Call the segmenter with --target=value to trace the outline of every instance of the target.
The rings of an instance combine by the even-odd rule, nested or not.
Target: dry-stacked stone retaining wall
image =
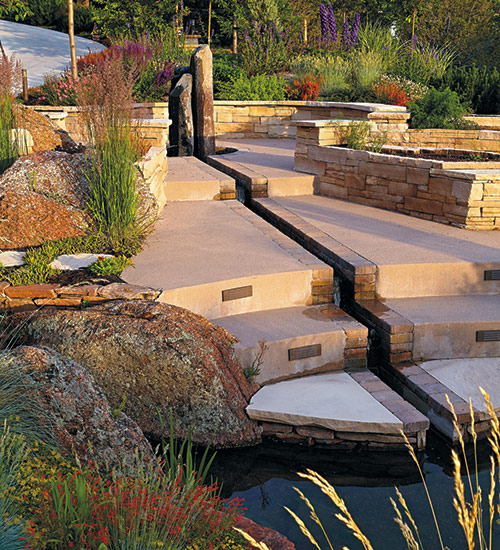
[[[132,300],[136,299],[147,300],[156,300],[162,291],[125,283],[113,283],[106,285],[93,284],[73,285],[49,284],[39,284],[12,286],[4,280],[0,284],[0,312],[9,312],[32,311],[44,307],[71,308],[82,308],[114,300]]]
[[[333,146],[341,141],[338,126],[328,121],[305,121],[298,123],[295,170],[316,174],[319,178],[319,190],[320,194],[399,212],[425,219],[472,229],[500,229],[500,162],[450,162],[401,156]]]

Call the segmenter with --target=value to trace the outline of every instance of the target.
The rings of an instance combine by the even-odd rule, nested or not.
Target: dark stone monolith
[[[203,160],[209,156],[215,154],[216,148],[215,141],[214,118],[213,84],[212,65],[212,54],[208,45],[202,45],[196,49],[192,56],[190,66],[193,77],[193,115],[195,131],[195,156]]]
[[[170,94],[169,101],[169,117],[172,121],[169,131],[169,156],[192,156],[194,153],[194,132],[192,106],[192,83],[193,79],[191,74],[184,73],[180,78]]]

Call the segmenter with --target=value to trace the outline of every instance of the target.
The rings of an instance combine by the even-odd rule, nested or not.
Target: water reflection
[[[303,518],[322,545],[321,534],[308,518],[310,513],[292,488],[297,486],[313,502],[336,549],[345,546],[353,550],[361,547],[334,515],[335,510],[329,499],[310,483],[299,478],[295,472],[310,468],[319,472],[336,488],[353,516],[377,550],[407,548],[393,519],[395,514],[389,499],[395,497],[394,485],[399,487],[419,527],[424,548],[439,548],[438,538],[424,488],[416,468],[407,453],[381,452],[361,455],[353,452],[320,452],[312,448],[267,444],[255,448],[219,453],[213,472],[224,484],[224,494],[245,498],[248,517],[263,525],[280,531],[296,544],[297,550],[312,550],[313,546],[307,542],[283,507],[288,506]],[[427,454],[419,456],[438,520],[444,544],[453,550],[466,548],[466,543],[453,506],[454,486],[450,461],[450,447],[438,436],[431,432],[428,439]],[[480,442],[478,450],[479,480],[484,495],[489,489],[489,450],[487,442]],[[492,547],[500,550],[500,526],[495,523],[493,528],[498,542]],[[470,446],[466,448],[470,466],[474,464],[474,449]]]

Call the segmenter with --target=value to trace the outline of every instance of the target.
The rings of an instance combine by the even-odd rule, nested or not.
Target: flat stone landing
[[[193,201],[168,203],[153,233],[148,237],[144,250],[134,258],[134,266],[127,268],[122,275],[126,282],[163,289],[160,301],[184,307],[209,318],[215,318],[242,313],[302,305],[311,305],[331,302],[333,294],[333,270],[235,200],[223,201]]]
[[[452,409],[446,398],[448,396],[457,417],[460,431],[466,441],[471,440],[471,420],[469,399],[471,399],[475,425],[474,428],[479,438],[488,437],[490,427],[489,416],[486,411],[484,399],[478,387],[483,387],[488,393],[496,414],[500,414],[500,358],[469,358],[467,359],[457,359],[428,361],[418,364],[405,364],[394,367],[386,367],[381,374],[408,400],[428,417],[435,428],[454,442],[458,441],[459,435],[453,425]]]
[[[235,181],[233,178],[218,170],[204,163],[195,157],[168,157],[168,171],[164,181],[164,192],[166,201],[221,200],[236,199]]]
[[[243,188],[247,197],[289,196],[313,193],[316,179],[314,175],[299,173],[294,170],[294,162],[295,140],[291,139],[270,140],[266,139],[239,139],[228,141],[217,140],[218,147],[227,147],[238,148],[237,152],[221,155],[215,155],[209,158],[209,163],[216,168],[234,178]]]
[[[212,320],[213,324],[221,325],[240,340],[232,346],[242,367],[247,368],[258,363],[260,373],[255,380],[261,384],[322,372],[328,372],[344,369],[366,367],[366,358],[368,329],[331,303],[320,306],[300,306],[242,314]],[[265,348],[261,354],[261,343],[265,343]],[[260,352],[262,357],[257,362]]]
[[[354,299],[378,299],[467,294],[500,294],[500,280],[486,280],[484,271],[500,269],[500,231],[478,232],[470,231],[371,207],[322,196],[299,196],[295,197],[276,197],[251,201],[258,213],[328,263],[354,287]]]
[[[264,387],[254,395],[247,409],[249,417],[262,423],[265,434],[286,442],[295,442],[352,448],[362,446],[388,448],[401,447],[404,443],[401,431],[405,433],[411,444],[418,448],[425,447],[425,432],[429,425],[429,420],[393,391],[368,370],[348,373],[342,372],[313,376],[281,382]]]

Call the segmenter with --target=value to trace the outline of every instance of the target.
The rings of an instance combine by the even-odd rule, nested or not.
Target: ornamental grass
[[[0,54],[0,174],[13,164],[19,155],[20,146],[16,132],[16,124],[14,108],[14,90],[19,85],[21,77],[21,69],[20,62],[16,60],[14,55],[10,57],[6,55],[2,47]]]
[[[490,463],[490,486],[487,494],[483,494],[478,477],[477,433],[475,428],[472,402],[469,398],[471,424],[470,429],[472,435],[474,455],[473,464],[468,464],[464,439],[452,403],[447,399],[452,411],[454,428],[459,435],[459,448],[463,457],[465,466],[463,468],[459,452],[452,450],[452,457],[454,484],[453,507],[457,514],[458,524],[464,533],[467,550],[492,550],[496,548],[493,536],[493,524],[500,519],[500,493],[497,488],[500,483],[500,422],[487,392],[481,388],[486,408],[491,420],[491,430],[488,439],[491,448]],[[329,498],[336,510],[335,517],[344,524],[365,550],[374,550],[372,544],[362,531],[349,511],[345,502],[327,480],[311,469],[297,474],[302,478],[311,481]],[[409,505],[396,487],[396,498],[390,498],[395,514],[394,520],[400,529],[406,547],[410,550],[424,550],[418,526],[414,519]],[[323,544],[314,537],[304,520],[291,510],[285,507],[297,524],[304,537],[318,550],[334,550],[334,542],[329,537],[313,505],[301,491],[295,488],[300,497],[310,511],[309,520],[318,526],[324,539]],[[402,432],[409,453],[420,474],[432,516],[436,538],[433,549],[450,550],[443,543],[439,523],[420,463],[413,448]],[[266,544],[256,541],[243,531],[236,529],[253,547],[262,550],[270,550]],[[465,484],[462,478],[465,473]],[[349,550],[346,546],[341,550]]]
[[[152,222],[140,213],[140,200],[137,184],[137,171],[134,164],[139,158],[135,124],[133,118],[133,77],[131,72],[125,70],[122,57],[118,54],[110,56],[100,64],[83,80],[77,85],[77,101],[82,110],[86,125],[89,145],[86,176],[88,180],[90,198],[87,205],[93,218],[96,231],[104,234],[110,241],[115,254],[132,255],[139,250]]]

